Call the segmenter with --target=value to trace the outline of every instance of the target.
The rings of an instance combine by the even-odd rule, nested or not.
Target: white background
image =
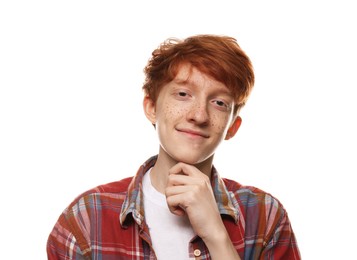
[[[167,37],[181,37],[204,33],[225,34],[235,37],[252,60],[256,74],[256,85],[250,99],[242,112],[243,124],[237,136],[221,146],[217,152],[215,164],[221,175],[266,190],[278,198],[287,209],[304,259],[350,259],[355,256],[356,232],[356,200],[354,176],[357,172],[356,161],[357,134],[356,111],[356,70],[357,64],[356,13],[351,1],[118,1],[9,1],[0,2],[0,178],[1,190],[0,237],[1,259],[46,259],[45,248],[47,237],[61,212],[77,195],[92,187],[133,175],[141,163],[159,150],[155,132],[142,113],[142,98],[143,68],[153,49]]]

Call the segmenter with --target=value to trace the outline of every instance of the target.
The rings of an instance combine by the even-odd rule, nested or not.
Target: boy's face
[[[240,125],[241,119],[233,116],[234,101],[229,89],[222,83],[215,80],[207,75],[202,73],[188,64],[180,65],[177,75],[171,82],[163,86],[155,102],[148,98],[144,99],[144,109],[147,117],[156,126],[161,146],[160,152],[167,153],[170,157],[176,161],[191,164],[197,164],[203,162],[212,156],[216,149],[223,139],[228,139],[234,136]]]

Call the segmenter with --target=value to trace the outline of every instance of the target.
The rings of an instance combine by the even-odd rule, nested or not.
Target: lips
[[[195,136],[204,138],[208,138],[209,136],[209,135],[201,131],[191,129],[181,128],[179,129],[177,129],[177,131],[194,137]]]

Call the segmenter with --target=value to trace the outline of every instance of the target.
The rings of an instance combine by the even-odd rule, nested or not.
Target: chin
[[[187,152],[187,153],[179,155],[178,154],[170,156],[176,161],[179,162],[187,163],[185,164],[195,165],[203,163],[211,158],[213,155],[208,156],[196,155],[189,152]]]

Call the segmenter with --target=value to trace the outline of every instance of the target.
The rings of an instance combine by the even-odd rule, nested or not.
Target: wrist
[[[240,258],[238,254],[236,249],[235,249],[227,232],[225,228],[223,229],[225,230],[221,230],[218,232],[212,232],[212,235],[203,239],[204,242],[208,249],[213,260],[217,259],[234,260],[240,260]]]

